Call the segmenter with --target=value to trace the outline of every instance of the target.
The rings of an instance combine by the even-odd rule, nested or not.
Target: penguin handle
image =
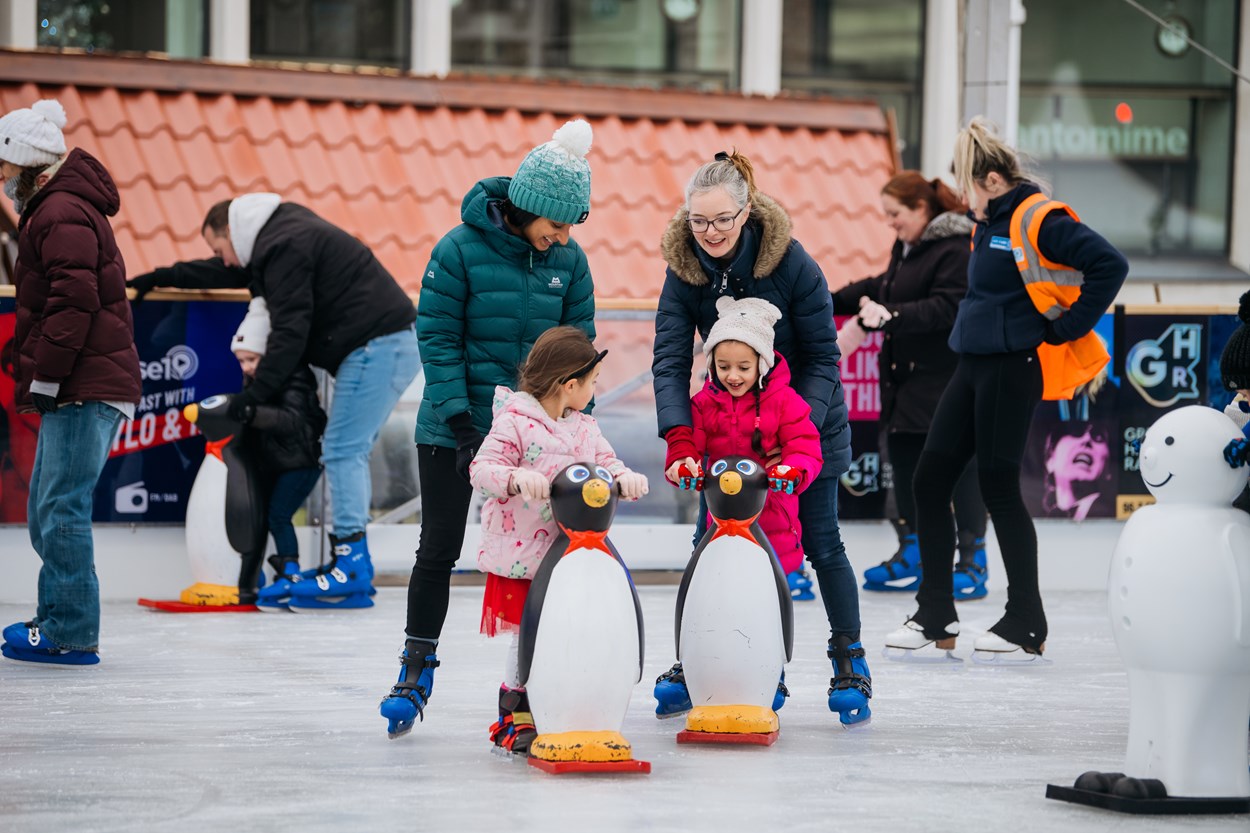
[[[693,471],[683,462],[678,469],[678,488],[685,490],[702,491],[704,487],[703,473],[700,466],[696,465]]]

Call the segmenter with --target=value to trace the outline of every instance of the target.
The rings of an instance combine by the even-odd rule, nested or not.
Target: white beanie
[[[0,160],[22,167],[46,166],[55,162],[67,152],[62,129],[68,120],[61,104],[53,99],[45,99],[34,104],[31,108],[14,110],[0,118]]]
[[[231,344],[232,351],[249,351],[262,355],[266,353],[267,342],[271,331],[271,323],[265,300],[261,297],[256,297],[250,301],[247,313],[236,331]]]
[[[718,318],[709,333],[704,345],[704,353],[710,358],[716,346],[721,342],[729,340],[745,343],[759,355],[761,380],[775,364],[774,337],[774,324],[781,319],[781,312],[769,302],[759,298],[735,299],[726,295],[718,298],[716,303]]]

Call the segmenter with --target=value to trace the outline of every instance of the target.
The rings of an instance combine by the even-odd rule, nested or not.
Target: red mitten
[[[803,480],[803,473],[799,468],[783,465],[777,465],[768,470],[770,490],[794,495],[798,490]]]

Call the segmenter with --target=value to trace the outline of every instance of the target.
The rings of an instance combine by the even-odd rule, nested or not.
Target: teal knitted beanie
[[[510,184],[508,194],[509,201],[518,208],[557,223],[578,224],[586,221],[590,206],[590,168],[585,157],[590,148],[593,136],[591,126],[583,119],[568,121],[553,134],[553,139],[533,149],[522,162]]]

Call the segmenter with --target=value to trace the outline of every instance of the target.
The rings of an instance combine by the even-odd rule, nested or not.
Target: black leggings
[[[1008,583],[1008,597],[1004,616],[990,631],[1013,643],[1037,648],[1046,640],[1047,626],[1038,584],[1036,531],[1020,491],[1020,467],[1034,410],[1042,397],[1043,381],[1035,350],[989,355],[961,354],[955,373],[939,402],[913,481],[923,578],[917,596],[917,621],[927,629],[939,630],[958,619],[952,595],[952,564],[956,541],[949,508],[956,484],[970,458],[976,456],[980,487],[1000,545]]]
[[[461,553],[472,494],[471,486],[456,472],[456,451],[452,448],[420,444],[417,448],[421,496],[421,530],[416,559],[409,584],[406,635],[435,643],[441,633],[448,609],[451,572]]]
[[[915,471],[928,434],[896,432],[888,435],[888,454],[893,473],[893,489],[900,522],[912,533],[916,530],[914,489],[913,484]],[[955,524],[960,536],[961,546],[965,536],[970,539],[984,538],[987,526],[987,512],[980,490],[974,457],[966,466],[955,487],[953,498]]]

